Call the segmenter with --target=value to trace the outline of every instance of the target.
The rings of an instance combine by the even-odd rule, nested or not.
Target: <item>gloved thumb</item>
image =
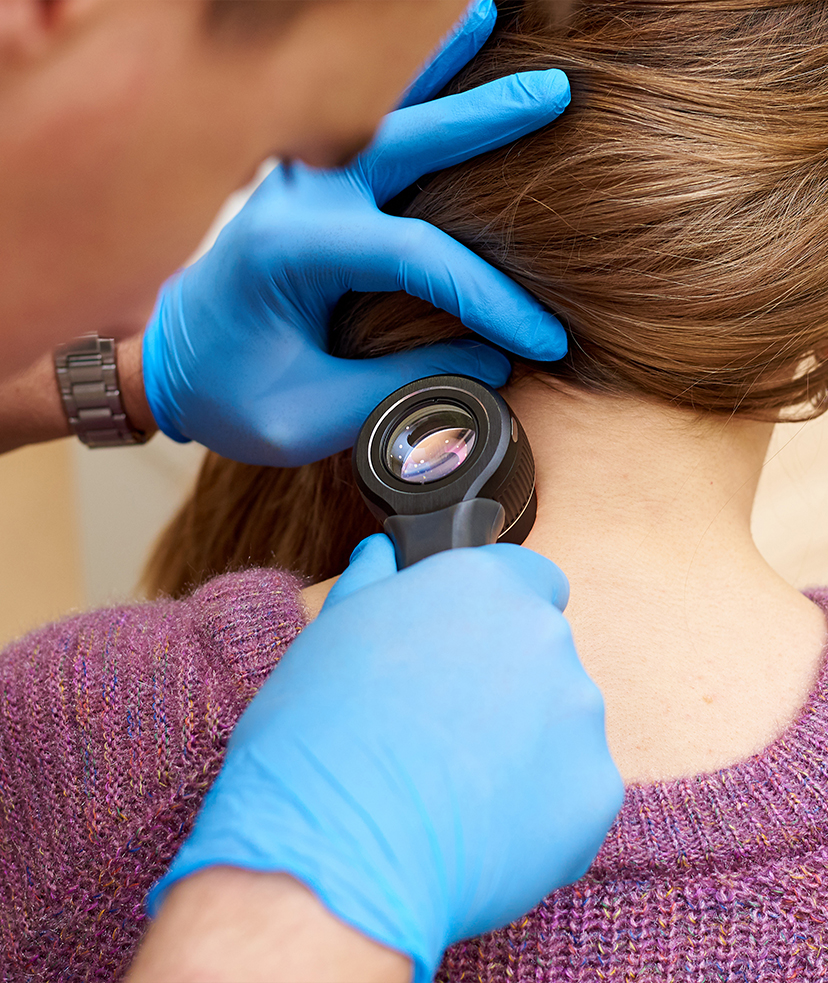
[[[376,582],[391,576],[397,572],[394,547],[390,539],[383,534],[375,534],[363,540],[353,551],[348,568],[342,574],[331,589],[322,608],[323,612],[332,607],[349,595]]]

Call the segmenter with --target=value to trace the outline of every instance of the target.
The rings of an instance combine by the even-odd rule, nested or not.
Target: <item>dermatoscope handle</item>
[[[505,521],[505,512],[502,505],[492,500],[481,498],[475,498],[446,508],[419,515],[394,515],[385,520],[384,531],[394,543],[397,567],[401,570],[433,554],[455,548],[479,546],[495,543],[503,528]]]

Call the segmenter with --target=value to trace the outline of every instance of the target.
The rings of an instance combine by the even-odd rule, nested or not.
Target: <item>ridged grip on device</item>
[[[500,504],[489,499],[464,501],[450,507],[419,515],[396,515],[388,517],[384,524],[384,530],[394,544],[398,570],[403,569],[431,555],[448,549],[486,545],[496,542],[504,526],[505,512]]]
[[[493,497],[502,504],[505,512],[504,532],[508,531],[516,521],[525,511],[533,496],[535,484],[535,469],[534,460],[530,446],[520,424],[516,420],[520,435],[517,452],[518,458],[506,484],[496,491]]]

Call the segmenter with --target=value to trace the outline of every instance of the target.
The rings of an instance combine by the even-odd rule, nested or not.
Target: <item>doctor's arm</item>
[[[186,879],[172,889],[160,916],[152,928],[127,979],[127,983],[155,983],[162,978],[167,983],[225,983],[244,979],[248,983],[295,983],[324,980],[328,983],[407,983],[411,978],[411,962],[406,956],[375,941],[333,916],[307,887],[286,874],[270,874],[216,866]]]
[[[53,356],[47,353],[26,370],[8,379],[0,379],[0,454],[28,445],[61,438],[71,434],[61,399],[56,376]],[[117,344],[117,364],[122,400],[128,417],[135,428],[151,435],[158,429],[146,399],[141,368],[141,333],[136,334]]]
[[[261,979],[405,979],[411,970],[415,983],[430,981],[448,944],[508,924],[552,890],[584,874],[620,805],[622,789],[605,742],[601,696],[581,668],[562,612],[568,593],[567,581],[553,564],[529,550],[501,545],[441,553],[397,574],[392,543],[383,535],[366,539],[332,590],[318,618],[295,640],[236,726],[221,773],[209,792],[190,837],[147,902],[157,916],[131,983],[160,978],[177,983],[204,977],[198,930],[185,927],[194,915],[203,930],[219,920],[223,952],[208,979],[223,983],[245,977],[248,957],[262,959]],[[267,913],[256,913],[258,891]],[[440,630],[416,631],[432,623]]]

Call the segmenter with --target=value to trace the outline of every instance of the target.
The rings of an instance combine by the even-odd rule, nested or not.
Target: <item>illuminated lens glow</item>
[[[476,434],[474,418],[465,409],[447,404],[437,404],[412,411],[393,432],[386,447],[386,463],[393,474],[405,482],[423,484],[433,482],[450,475],[463,465],[471,453],[475,442]]]

